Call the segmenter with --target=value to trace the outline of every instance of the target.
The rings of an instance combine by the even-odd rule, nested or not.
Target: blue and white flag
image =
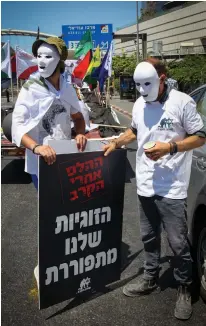
[[[113,46],[113,42],[111,42],[110,46],[106,53],[100,66],[96,69],[94,71],[91,75],[94,79],[95,77],[99,82],[100,91],[103,92],[104,84],[105,80],[109,77],[111,77],[112,71],[112,62]]]

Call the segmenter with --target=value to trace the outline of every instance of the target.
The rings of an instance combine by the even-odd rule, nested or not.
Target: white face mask
[[[136,68],[133,76],[136,86],[137,89],[146,102],[151,102],[156,100],[158,96],[159,88],[160,84],[160,80],[156,70],[153,66],[153,65],[147,62],[142,62],[138,64]]]
[[[37,53],[37,57],[38,69],[42,77],[47,78],[52,75],[55,70],[60,59],[60,56],[55,46],[45,43],[44,43],[38,48]]]

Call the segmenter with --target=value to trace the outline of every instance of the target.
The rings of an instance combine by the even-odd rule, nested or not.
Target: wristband
[[[175,142],[170,142],[170,155],[176,154],[178,150],[177,145]]]
[[[173,143],[174,147],[174,153],[175,155],[178,151],[177,143],[175,142]]]
[[[32,150],[33,154],[35,154],[35,150],[38,146],[42,146],[40,144],[36,144],[33,148]]]

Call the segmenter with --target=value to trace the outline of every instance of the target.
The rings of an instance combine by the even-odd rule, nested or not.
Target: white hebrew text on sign
[[[58,216],[56,219],[56,223],[55,234],[57,234],[61,232],[67,232],[73,230],[74,230],[74,225],[80,223],[80,228],[104,223],[112,221],[111,220],[111,208],[109,207],[102,207],[104,208],[99,208],[91,210],[88,212],[85,211],[76,213],[69,214],[69,217],[65,215]]]
[[[87,245],[87,243],[90,248],[98,247],[101,242],[102,236],[102,232],[100,229],[99,231],[95,231],[87,234],[79,233],[77,237],[67,238],[65,241],[65,255],[69,255],[72,254],[77,253],[78,249],[78,245],[77,247],[78,242],[81,243],[80,248],[83,251],[86,247]]]
[[[55,266],[50,267],[46,269],[46,273],[47,279],[46,277],[45,285],[48,285],[55,282],[58,282],[60,277],[64,279],[68,279],[71,276],[79,275],[92,270],[93,269],[115,263],[117,260],[117,248],[113,248],[111,249],[110,249],[106,252],[100,252],[95,255],[90,255],[84,258],[80,258],[79,260],[72,260],[68,263],[62,263],[59,267]]]

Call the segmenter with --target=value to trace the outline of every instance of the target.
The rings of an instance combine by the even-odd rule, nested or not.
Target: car
[[[204,301],[206,301],[206,141],[205,144],[198,148],[193,151],[192,165],[190,181],[188,191],[187,207],[188,219],[188,230],[189,240],[192,247],[192,251],[194,260],[194,265],[197,272],[198,277],[200,285],[200,293]],[[197,109],[201,116],[204,123],[206,129],[206,85],[204,85],[193,91],[190,95],[195,101],[197,104]]]

